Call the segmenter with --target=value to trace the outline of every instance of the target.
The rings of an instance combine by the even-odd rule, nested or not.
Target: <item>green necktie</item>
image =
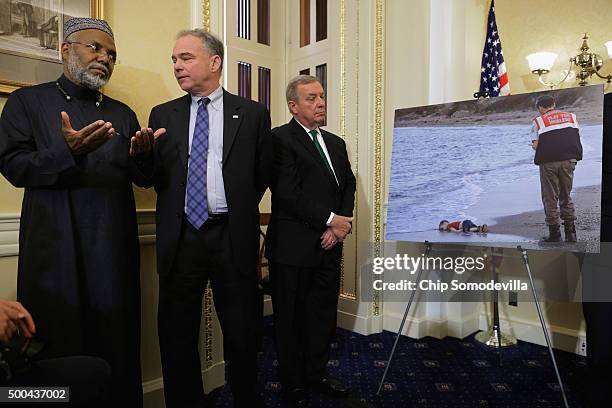
[[[319,144],[317,135],[318,135],[316,130],[312,130],[308,133],[311,135],[316,149],[319,153],[322,159],[329,171],[335,179],[335,177],[333,171],[330,165],[320,144]]]

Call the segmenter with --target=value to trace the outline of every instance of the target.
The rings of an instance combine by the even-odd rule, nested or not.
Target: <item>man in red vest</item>
[[[580,139],[579,129],[575,114],[558,110],[553,97],[549,95],[543,95],[536,101],[536,107],[540,115],[533,120],[533,129],[532,146],[535,151],[534,163],[539,166],[542,199],[549,232],[549,236],[543,240],[547,242],[561,242],[560,219],[564,221],[565,242],[577,242],[575,223],[575,209],[570,195],[572,190],[574,172],[577,161],[581,160],[583,151]]]

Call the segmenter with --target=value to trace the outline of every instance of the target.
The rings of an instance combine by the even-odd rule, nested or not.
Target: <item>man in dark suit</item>
[[[187,30],[179,33],[172,54],[175,77],[187,95],[152,108],[149,121],[148,137],[137,134],[145,142],[150,141],[151,129],[166,128],[166,134],[155,142],[153,184],[157,193],[157,268],[160,276],[158,322],[166,407],[201,407],[204,400],[198,344],[203,292],[210,279],[214,302],[224,336],[224,353],[229,366],[229,381],[236,407],[252,407],[260,404],[256,392],[256,376],[257,268],[259,244],[259,217],[258,204],[267,186],[270,160],[266,159],[270,129],[269,113],[263,105],[228,93],[219,85],[223,60],[223,44],[215,36],[201,30]]]
[[[342,254],[342,241],[351,230],[356,181],[349,162],[345,142],[339,137],[320,128],[325,122],[326,110],[323,87],[313,76],[301,75],[289,81],[286,94],[288,106],[294,118],[287,124],[272,130],[275,145],[274,178],[272,185],[272,216],[268,231],[267,257],[270,261],[270,271],[275,328],[281,382],[287,399],[296,406],[304,406],[308,403],[305,387],[311,387],[321,392],[338,397],[348,396],[348,388],[336,380],[328,377],[326,371],[329,343],[334,330],[340,283],[340,265]]]
[[[583,309],[586,325],[587,357],[587,378],[584,392],[585,406],[591,408],[607,406],[612,397],[612,294],[610,290],[612,283],[612,258],[609,250],[612,240],[612,165],[610,161],[612,157],[612,93],[604,95],[603,142],[603,159],[601,209],[601,244],[600,253],[579,254],[582,276],[583,300]]]

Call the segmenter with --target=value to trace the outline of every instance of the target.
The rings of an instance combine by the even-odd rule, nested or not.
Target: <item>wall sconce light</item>
[[[608,75],[603,75],[599,72],[603,64],[603,59],[600,55],[591,52],[587,42],[589,36],[585,33],[582,45],[579,49],[580,53],[569,59],[570,66],[560,81],[556,82],[552,81],[548,82],[543,79],[543,75],[550,73],[558,54],[550,52],[540,52],[528,55],[526,58],[532,73],[538,76],[539,82],[545,86],[553,88],[561,84],[569,77],[575,75],[578,80],[580,86],[588,85],[588,79],[594,74],[601,79],[605,79],[608,83],[612,83],[612,74]],[[609,56],[612,60],[612,41],[607,41],[605,44]],[[576,72],[572,71],[573,66],[576,68]]]

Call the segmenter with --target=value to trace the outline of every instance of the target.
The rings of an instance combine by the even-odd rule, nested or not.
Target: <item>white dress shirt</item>
[[[208,211],[215,214],[228,212],[224,187],[222,171],[223,147],[223,127],[224,123],[223,114],[223,88],[220,86],[206,97],[210,98],[210,103],[206,106],[209,117],[208,156],[207,157],[207,191]],[[192,96],[192,101],[190,107],[189,134],[189,152],[190,154],[194,133],[198,108],[198,101],[205,96]],[[187,203],[187,195],[184,202]],[[190,160],[187,161],[189,166]]]

